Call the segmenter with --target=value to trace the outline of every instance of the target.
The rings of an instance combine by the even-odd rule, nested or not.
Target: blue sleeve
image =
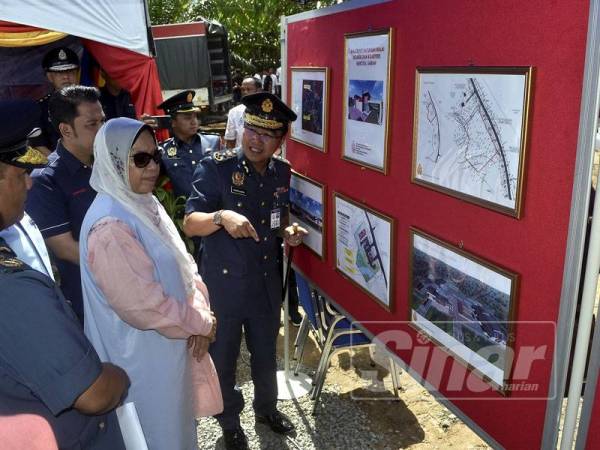
[[[47,238],[71,231],[71,225],[66,203],[63,193],[49,176],[46,172],[51,169],[46,168],[32,177],[32,187],[28,193],[26,205],[26,211],[35,221],[43,237]]]
[[[16,380],[29,388],[48,408],[55,415],[71,407],[79,396],[89,388],[102,372],[102,365],[96,353],[73,314],[69,314],[65,307],[64,300],[57,291],[50,280],[31,270],[7,275],[0,274],[0,347],[0,364],[5,365]]]
[[[202,160],[195,170],[193,177],[191,194],[186,203],[186,214],[190,214],[194,212],[204,212],[209,213],[221,209],[222,202],[221,195],[221,189],[218,171],[216,164],[210,156]]]

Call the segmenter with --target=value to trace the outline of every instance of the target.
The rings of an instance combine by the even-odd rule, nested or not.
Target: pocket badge
[[[236,186],[241,186],[243,185],[245,180],[245,175],[241,172],[237,171],[232,174],[232,183]]]

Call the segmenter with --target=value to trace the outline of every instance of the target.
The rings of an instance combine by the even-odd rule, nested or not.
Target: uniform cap
[[[42,61],[42,66],[45,72],[57,72],[71,70],[79,68],[79,59],[76,53],[68,47],[60,47],[49,51],[44,57]]]
[[[245,123],[252,126],[269,130],[277,130],[287,128],[288,123],[295,121],[297,117],[296,113],[292,110],[276,96],[267,92],[262,92],[244,96],[241,101],[246,107],[244,118]]]
[[[157,108],[163,109],[166,114],[172,114],[179,113],[192,112],[199,111],[199,108],[193,104],[193,99],[195,95],[195,91],[191,90],[187,90],[176,94],[170,97],[157,106]]]
[[[34,136],[39,133],[39,129],[35,128],[39,117],[39,108],[36,102],[29,100],[8,100],[0,101],[0,162],[30,170],[43,167],[47,164],[47,158],[39,151],[27,145],[27,139]]]

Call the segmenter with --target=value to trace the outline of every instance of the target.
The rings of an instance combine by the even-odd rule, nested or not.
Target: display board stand
[[[415,330],[409,326],[411,299],[408,288],[411,275],[409,230],[413,227],[520,277],[514,312],[517,323],[513,336],[516,354],[528,347],[546,350],[544,358],[536,361],[525,380],[537,389],[535,395],[514,390],[503,397],[502,392],[448,389],[452,369],[445,366],[437,383],[424,366],[413,366],[414,348],[394,350],[404,367],[492,446],[510,448],[554,448],[568,361],[553,356],[569,354],[583,246],[591,161],[587,140],[591,140],[597,92],[590,91],[598,76],[586,62],[586,41],[591,12],[597,8],[597,1],[551,3],[540,0],[497,2],[476,5],[468,0],[404,2],[399,0],[354,2],[285,18],[285,77],[289,67],[327,67],[330,72],[328,146],[326,155],[299,142],[287,140],[286,155],[295,170],[324,184],[330,206],[336,192],[396,220],[395,240],[390,250],[397,261],[392,272],[394,307],[386,310],[336,269],[336,236],[331,227],[323,231],[327,252],[322,261],[309,251],[300,247],[294,263],[319,289],[351,317],[363,322],[377,321],[389,324],[378,327],[366,325],[366,331],[377,338],[382,332],[396,329],[417,339]],[[526,154],[520,210],[512,216],[411,181],[415,121],[415,80],[418,67],[474,67],[532,67],[531,109],[526,132]],[[346,105],[365,111],[365,102],[375,99],[368,107],[386,108],[377,94],[353,92],[352,101],[344,96],[348,61],[353,60],[344,49],[345,36],[392,28],[392,69],[388,78],[392,95],[389,104],[389,153],[384,174],[343,160],[344,122],[359,116],[344,116]],[[369,239],[360,258],[373,265]],[[366,54],[379,51],[377,46],[355,53],[359,61]],[[556,324],[558,327],[538,328],[525,324],[535,322]],[[334,211],[330,207],[324,220],[333,225]],[[353,265],[356,257],[351,248],[346,256]],[[373,271],[367,267],[362,276],[369,278]],[[376,77],[359,79],[378,82]],[[440,348],[431,342],[429,350]],[[289,82],[283,91],[289,95]]]

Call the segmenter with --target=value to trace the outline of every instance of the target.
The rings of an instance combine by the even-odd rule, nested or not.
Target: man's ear
[[[73,136],[74,132],[73,127],[67,123],[63,122],[61,122],[58,127],[60,135],[64,137],[70,138]]]

